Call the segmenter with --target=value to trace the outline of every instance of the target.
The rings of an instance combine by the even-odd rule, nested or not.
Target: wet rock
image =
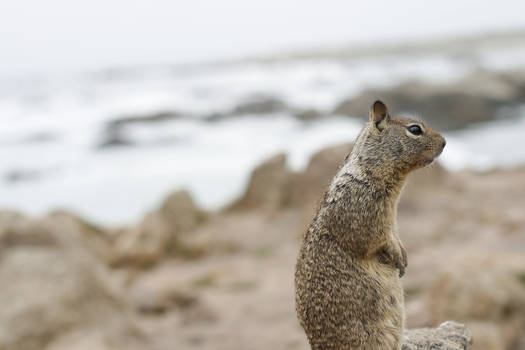
[[[183,118],[179,113],[172,111],[163,111],[161,112],[137,115],[124,116],[111,120],[107,127],[111,128],[118,127],[133,124],[146,124],[151,123],[162,122],[180,118]]]
[[[116,127],[111,127],[106,130],[101,140],[96,146],[97,149],[101,150],[114,147],[126,147],[135,145],[134,142],[124,135],[124,132],[120,128]]]
[[[24,182],[28,182],[35,181],[39,180],[43,175],[41,171],[32,169],[14,169],[5,173],[3,177],[5,182],[12,184]]]
[[[298,111],[294,114],[296,118],[301,119],[299,120],[307,121],[316,119],[322,116],[322,114],[318,111],[314,109],[308,109],[306,110]]]
[[[405,342],[402,347],[402,350],[469,350],[473,342],[473,338],[469,331],[464,325],[452,321],[448,321],[443,323],[437,328],[432,329],[430,328],[415,329],[405,331]]]
[[[210,114],[204,117],[204,120],[212,122],[220,121],[229,118],[244,115],[260,115],[292,111],[282,100],[273,97],[261,96],[254,96],[241,102],[235,107],[229,111],[218,112]]]
[[[279,99],[271,97],[252,97],[252,98],[242,103],[235,107],[231,113],[232,115],[251,114],[267,114],[279,112],[284,111],[288,109],[284,102]]]
[[[437,130],[449,130],[462,128],[474,123],[490,121],[499,118],[509,118],[516,114],[511,111],[505,112],[504,108],[513,110],[517,106],[523,103],[525,96],[525,80],[519,72],[507,73],[498,73],[481,70],[473,73],[452,84],[435,84],[416,81],[409,81],[395,87],[384,89],[372,89],[365,91],[358,96],[344,100],[334,109],[333,114],[345,115],[363,118],[367,117],[370,103],[377,99],[384,100],[389,106],[392,113],[397,114],[405,113],[419,117]]]
[[[475,95],[465,92],[454,92],[446,88],[438,88],[417,82],[410,82],[389,90],[372,90],[366,91],[357,97],[345,100],[334,109],[333,113],[339,115],[346,115],[356,117],[367,117],[371,101],[381,99],[388,105],[391,112],[395,114],[406,114],[413,116],[420,117],[435,129],[443,131],[461,128],[476,122],[489,121],[495,119],[498,108],[502,106],[500,102],[492,98]]]

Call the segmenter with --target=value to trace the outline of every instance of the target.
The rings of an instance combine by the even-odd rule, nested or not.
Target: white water
[[[501,70],[525,66],[525,47],[473,52],[470,60],[461,60],[442,54],[422,54],[416,57],[390,56],[350,60],[327,59],[260,63],[249,62],[230,65],[165,66],[97,72],[27,81],[11,81],[0,84],[0,205],[39,215],[58,207],[69,208],[96,221],[108,224],[122,224],[138,220],[143,213],[155,207],[171,191],[178,188],[187,188],[201,206],[215,209],[241,194],[251,170],[264,159],[280,151],[288,152],[291,168],[302,169],[313,153],[327,145],[351,141],[363,125],[356,119],[335,116],[312,122],[302,122],[285,113],[268,114],[263,116],[245,115],[211,123],[202,120],[202,116],[215,112],[226,112],[253,96],[273,96],[296,108],[330,111],[344,98],[354,95],[369,87],[386,87],[413,78],[437,82],[451,82],[479,68]],[[525,147],[521,147],[525,132],[525,110],[520,111],[521,118],[511,121],[499,121],[470,128],[466,131],[446,134],[448,143],[440,161],[452,171],[467,168],[482,170],[503,166],[508,167],[525,164]],[[124,136],[132,140],[137,146],[98,149],[108,122],[122,116],[175,110],[188,118],[154,123],[129,125],[123,128]]]

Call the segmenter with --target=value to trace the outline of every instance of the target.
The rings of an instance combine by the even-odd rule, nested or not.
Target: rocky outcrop
[[[115,349],[140,349],[148,346],[148,342],[142,336],[133,319],[130,306],[122,296],[122,292],[111,280],[105,266],[83,245],[76,227],[71,221],[62,217],[49,217],[39,220],[31,220],[15,213],[5,212],[0,214],[0,279],[2,283],[0,290],[0,349],[19,349],[17,350],[80,348]]]
[[[469,350],[473,342],[473,338],[469,331],[464,325],[450,321],[442,323],[438,328],[430,329],[432,328],[415,329],[405,331],[405,342],[401,350]]]
[[[399,113],[403,112],[419,116],[437,130],[449,130],[461,128],[475,123],[493,120],[501,116],[501,107],[512,107],[518,104],[522,103],[525,90],[522,83],[511,75],[481,71],[473,74],[453,84],[439,85],[414,81],[404,83],[396,87],[385,89],[373,89],[365,91],[358,96],[349,98],[343,101],[331,113],[338,115],[346,115],[354,117],[367,117],[370,102],[379,98],[387,103],[394,112]]]
[[[343,164],[345,157],[352,151],[352,145],[350,143],[329,147],[314,154],[311,158],[307,167],[304,171],[297,173],[293,182],[292,197],[291,204],[294,206],[302,206],[306,205],[312,209],[321,197],[339,168]]]
[[[252,173],[246,189],[242,197],[229,206],[228,210],[240,211],[257,209],[270,210],[292,208],[303,210],[307,219],[310,220],[315,207],[340,167],[344,163],[345,157],[352,151],[352,144],[349,143],[328,147],[314,154],[305,170],[298,172],[293,172],[288,168],[286,155],[282,153],[268,159],[256,168]],[[432,167],[416,172],[410,176],[401,201],[401,208],[412,206],[412,199],[425,190],[446,183],[449,177],[447,171],[436,162]]]
[[[0,350],[131,349],[171,350],[174,345],[183,350],[196,348],[226,350],[281,348],[308,349],[304,334],[298,325],[293,308],[293,286],[290,282],[297,254],[297,233],[304,234],[304,225],[310,223],[316,204],[351,148],[349,144],[326,148],[314,155],[305,170],[293,173],[286,165],[286,156],[279,155],[266,161],[254,173],[245,194],[234,209],[205,214],[185,191],[176,191],[136,226],[116,231],[98,227],[69,212],[58,211],[36,221],[14,212],[0,211]],[[446,320],[455,320],[467,326],[447,322],[436,328],[408,329],[403,350],[441,349],[504,350],[525,349],[525,281],[523,195],[525,169],[498,170],[482,174],[468,172],[450,173],[436,164],[410,175],[399,206],[399,229],[409,253],[409,267],[403,280],[408,328],[434,327]],[[107,262],[121,268],[107,269]]]
[[[199,251],[184,245],[183,235],[195,228],[206,219],[206,213],[197,207],[190,196],[186,191],[178,191],[171,194],[164,202],[158,210],[147,214],[137,226],[120,230],[116,233],[115,250],[111,265],[116,266],[129,265],[145,267],[150,265],[167,255],[180,255],[185,256],[200,255]]]
[[[282,208],[289,204],[291,195],[291,186],[294,175],[287,167],[285,154],[279,154],[265,161],[253,171],[247,187],[243,196],[229,207],[228,210],[272,209]]]
[[[525,261],[522,255],[509,253],[505,254],[481,252],[472,252],[452,261],[450,265],[441,272],[430,289],[427,304],[434,323],[451,318],[468,324],[473,333],[476,343],[474,349],[487,350],[508,349],[520,342],[525,341],[523,333],[525,326]]]

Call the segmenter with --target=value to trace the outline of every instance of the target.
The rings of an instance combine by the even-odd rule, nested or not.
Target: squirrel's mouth
[[[439,149],[439,151],[432,155],[428,157],[423,161],[424,165],[422,166],[426,166],[432,163],[443,151],[444,147],[443,147]]]
[[[423,162],[423,166],[425,166],[429,165],[434,162],[437,157],[442,153],[442,148],[437,154],[427,157]]]
[[[432,158],[428,158],[424,160],[423,165],[424,166],[431,165],[429,164],[433,163],[436,158],[437,157],[430,157]]]

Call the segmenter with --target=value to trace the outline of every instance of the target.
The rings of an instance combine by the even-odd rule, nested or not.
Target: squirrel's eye
[[[420,126],[416,125],[412,125],[407,128],[409,132],[413,134],[414,135],[418,136],[423,134],[423,131]]]

